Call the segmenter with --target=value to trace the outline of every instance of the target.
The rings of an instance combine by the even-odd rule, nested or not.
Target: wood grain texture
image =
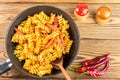
[[[36,2],[49,3],[79,3],[81,2],[84,3],[82,2],[87,3],[120,3],[120,0],[0,0],[0,2]]]
[[[108,24],[108,25],[101,26],[97,24],[94,18],[96,10],[98,7],[104,5],[102,4],[96,4],[98,5],[92,4],[88,4],[88,5],[90,9],[90,16],[87,20],[85,24],[78,23],[80,22],[76,20],[73,13],[75,8],[75,5],[77,4],[53,4],[55,5],[51,4],[47,4],[45,5],[49,5],[57,7],[65,11],[74,19],[77,24],[81,34],[81,38],[87,38],[104,39],[120,39],[120,13],[119,15],[120,11],[119,9],[120,5],[118,4],[107,4],[105,5],[111,7],[113,14],[111,21]],[[30,3],[26,4],[26,3],[21,4],[17,3],[15,4],[11,4],[5,3],[7,4],[0,4],[0,26],[1,24],[0,28],[3,28],[1,29],[0,30],[1,34],[0,35],[1,38],[5,38],[5,36],[8,26],[12,20],[13,20],[15,16],[27,8],[33,6],[39,5],[43,5],[44,4]],[[64,7],[65,6],[67,7]]]
[[[74,16],[73,12],[75,8],[77,2],[73,3],[69,3],[70,4],[64,3],[66,4],[58,3],[31,3],[7,3],[11,1],[12,2],[12,0],[3,1],[1,0],[0,1],[4,2],[8,2],[6,3],[0,3],[0,61],[2,61],[8,58],[6,54],[5,45],[5,37],[8,27],[10,23],[14,18],[15,16],[27,8],[32,6],[41,5],[51,5],[59,8],[63,10],[69,14],[75,21],[78,26],[81,35],[80,36],[81,40],[80,41],[80,49],[77,57],[76,58],[76,59],[72,65],[77,65],[82,61],[87,59],[91,59],[98,56],[102,55],[106,53],[111,53],[110,60],[110,68],[106,74],[100,77],[94,78],[90,77],[85,75],[80,77],[81,80],[92,80],[90,79],[99,80],[115,80],[120,79],[119,73],[120,73],[120,51],[120,4],[100,4],[102,3],[97,4],[93,3],[88,0],[88,6],[89,6],[90,10],[90,16],[88,20],[86,23],[82,24],[77,21]],[[100,6],[103,6],[101,5],[106,5],[110,7],[111,7],[113,14],[112,19],[107,25],[101,26],[96,23],[94,18],[96,9]],[[13,67],[12,66],[11,70],[1,75],[0,76],[0,80],[24,80],[28,79],[33,80],[37,80],[35,79],[30,77],[20,72]],[[59,75],[44,80],[63,80],[65,79],[62,73]],[[71,71],[67,70],[73,80],[75,79],[78,74]],[[118,0],[117,0],[118,2],[120,1]],[[15,0],[18,1],[20,0]],[[83,0],[86,1],[87,1],[87,0]],[[45,79],[40,79],[43,80]],[[72,2],[72,0],[70,1]],[[90,0],[92,1],[94,0]],[[112,0],[114,1],[116,0]]]
[[[120,48],[118,47],[120,47],[119,43],[120,45],[120,40],[98,40],[90,39],[92,40],[88,39],[81,39],[80,43],[81,45],[80,44],[80,49],[77,57],[76,58],[76,59],[72,65],[77,65],[82,61],[87,59],[91,59],[98,56],[102,55],[106,53],[110,53],[111,54],[110,57],[110,68],[106,74],[102,76],[97,78],[98,79],[118,79],[120,78],[118,73],[120,73],[120,66],[119,62],[120,64],[120,58],[119,60],[120,54]],[[20,79],[18,78],[24,79],[29,78],[27,79],[32,78],[25,75],[26,74],[21,74],[21,72],[20,72],[13,67],[11,67],[13,68],[9,71],[0,76],[0,77],[4,79],[8,78],[9,79],[14,78],[18,79],[16,78]],[[5,60],[3,59],[7,59],[8,58],[4,56],[4,52],[6,52],[5,49],[5,39],[0,39],[0,52],[1,50],[0,55],[0,61]],[[70,71],[68,70],[67,70],[72,78],[72,79],[76,79],[74,78],[79,74]],[[95,79],[88,76],[85,75],[79,78],[84,79]],[[60,78],[64,79],[64,78],[63,74],[59,74],[61,75],[57,75],[54,79],[56,79]],[[115,73],[112,72],[116,71],[115,72]],[[51,79],[53,79],[52,77]],[[117,77],[114,77],[115,76]]]

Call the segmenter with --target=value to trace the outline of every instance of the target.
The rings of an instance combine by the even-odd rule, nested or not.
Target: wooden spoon
[[[64,70],[63,63],[63,57],[59,58],[56,59],[56,60],[52,62],[52,64],[59,67],[63,73],[67,80],[71,80],[70,76],[69,75],[65,69]]]

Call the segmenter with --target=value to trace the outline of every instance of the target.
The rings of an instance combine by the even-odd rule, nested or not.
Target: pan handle
[[[11,63],[10,59],[6,59],[5,61],[0,62],[0,75],[7,71],[11,68],[13,64]]]

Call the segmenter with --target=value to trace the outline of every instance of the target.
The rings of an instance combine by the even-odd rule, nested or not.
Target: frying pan
[[[67,13],[62,10],[55,7],[46,5],[41,5],[43,6],[37,6],[31,7],[25,10],[16,16],[17,17],[13,20],[8,29],[6,37],[6,50],[9,57],[10,58],[6,60],[1,63],[0,64],[0,74],[4,73],[6,71],[13,65],[20,71],[23,73],[35,78],[41,78],[36,75],[33,75],[29,73],[29,72],[24,69],[23,68],[24,61],[20,62],[19,61],[17,57],[13,54],[14,52],[14,50],[16,46],[16,44],[11,42],[11,39],[14,33],[15,33],[14,28],[15,27],[17,27],[23,20],[27,19],[28,16],[31,16],[35,14],[41,12],[39,11],[43,11],[48,15],[50,15],[51,12],[56,14],[58,15],[62,14],[65,19],[68,20],[70,27],[68,30],[68,31],[70,35],[70,39],[74,40],[73,41],[73,43],[70,50],[69,54],[68,54],[64,56],[64,60],[63,64],[64,68],[66,68],[72,63],[76,56],[79,48],[80,35],[79,34],[78,28],[74,21]],[[52,71],[53,72],[49,75],[42,76],[44,77],[42,78],[48,77],[52,77],[56,74],[60,73],[60,71],[58,70],[53,68]]]

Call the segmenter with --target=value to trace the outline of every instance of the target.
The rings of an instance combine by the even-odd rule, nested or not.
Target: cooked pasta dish
[[[50,74],[53,68],[53,65],[50,63],[53,61],[57,58],[61,58],[63,55],[68,54],[69,54],[70,48],[73,42],[73,40],[70,40],[70,38],[69,34],[67,30],[69,28],[69,24],[67,20],[61,15],[57,15],[53,13],[52,13],[49,15],[48,15],[42,11],[37,14],[35,14],[32,16],[28,16],[28,18],[19,24],[20,25],[14,27],[15,32],[13,35],[11,40],[12,42],[17,44],[15,48],[14,53],[19,60],[20,61],[25,61],[23,68],[28,71],[29,71],[29,73],[37,75],[41,77],[44,75],[49,74]]]

